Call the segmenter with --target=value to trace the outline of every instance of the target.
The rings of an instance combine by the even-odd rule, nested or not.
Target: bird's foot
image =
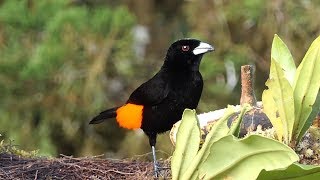
[[[161,167],[159,166],[157,162],[154,162],[154,174],[156,178],[158,178],[160,174]]]
[[[155,178],[156,178],[158,179],[161,175],[161,171],[164,170],[171,169],[167,167],[162,167],[159,165],[157,160],[156,159],[155,147],[153,146],[152,146],[153,162],[154,170],[154,174]]]
[[[166,173],[162,174],[160,173],[163,171],[170,169],[170,167],[163,167],[158,164],[158,162],[154,164],[154,176],[157,178],[165,176]]]

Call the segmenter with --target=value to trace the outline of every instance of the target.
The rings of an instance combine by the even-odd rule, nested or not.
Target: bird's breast
[[[200,99],[203,87],[203,83],[202,78],[200,73],[196,73],[188,76],[187,75],[178,77],[172,81],[170,85],[171,86],[170,91],[168,95],[169,101],[173,101],[171,103],[173,107],[175,107],[181,111],[181,109],[190,108],[195,109],[197,106]]]

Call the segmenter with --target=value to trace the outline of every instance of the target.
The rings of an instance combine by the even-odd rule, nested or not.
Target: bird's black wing
[[[144,83],[135,90],[130,96],[128,101],[126,102],[131,103],[152,106],[157,104],[161,102],[162,100],[166,98],[169,92],[169,83],[167,78],[166,77],[166,73],[164,73],[160,70],[156,75],[146,82]]]

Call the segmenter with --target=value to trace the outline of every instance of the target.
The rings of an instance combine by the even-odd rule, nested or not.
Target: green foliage
[[[266,83],[266,85],[269,89],[271,91],[270,96],[272,93],[272,97],[267,97],[263,96],[263,100],[267,100],[274,101],[275,107],[273,107],[273,108],[278,110],[279,116],[282,123],[284,141],[288,144],[291,140],[294,121],[294,115],[293,113],[294,107],[293,90],[285,76],[281,68],[278,63],[274,60],[272,58],[271,62],[270,73],[270,77]]]
[[[320,89],[320,35],[311,45],[298,68],[295,75],[295,79],[293,87],[294,87],[295,111],[295,117],[298,118],[295,123],[294,130],[294,137],[300,140],[312,123],[312,122],[316,115],[316,112],[319,112],[319,102],[315,103]],[[313,111],[314,113],[310,113]]]
[[[195,130],[189,131],[192,129],[199,129],[197,118],[195,111],[189,110],[185,110],[178,132],[177,137],[176,148],[173,155],[171,165],[173,179],[255,179],[263,169],[270,170],[281,169],[286,167],[298,160],[298,157],[292,149],[285,145],[277,141],[257,135],[251,135],[243,139],[237,139],[233,134],[237,128],[233,128],[229,129],[226,122],[235,111],[230,106],[226,111],[224,117],[214,124],[211,130],[207,136],[201,149],[197,152],[195,152],[199,146],[200,140],[199,133],[194,133]],[[249,108],[248,106],[244,106],[239,116],[242,120],[242,116]],[[191,146],[192,152],[187,149]],[[182,160],[188,158],[188,162]],[[250,172],[247,171],[250,166]],[[189,147],[185,147],[187,143]]]
[[[274,110],[276,106],[275,100],[273,98],[272,92],[269,90],[265,90],[263,93],[262,97],[264,113],[267,115],[272,124],[275,129],[277,135],[277,139],[280,141],[283,141],[284,132],[283,132],[284,130],[283,126],[287,124],[282,125],[284,124],[283,123],[279,116],[278,114],[277,116],[277,111],[274,111]],[[289,132],[285,132],[286,133],[286,137],[284,139],[287,139],[288,142],[288,136]]]
[[[296,66],[295,66],[293,58],[288,48],[284,42],[280,39],[278,35],[275,35],[273,41],[271,51],[271,62],[272,70],[275,68],[272,62],[272,60],[273,60],[280,65],[283,70],[284,75],[285,77],[289,82],[291,86],[292,86],[294,82],[294,78],[296,70]],[[271,79],[272,78],[274,74],[270,72],[270,75],[272,75]]]
[[[179,130],[180,133],[177,134],[177,138],[181,141],[177,141],[176,148],[173,154],[171,166],[172,172],[172,179],[179,179],[186,171],[189,165],[192,164],[194,157],[196,156],[199,149],[200,143],[199,145],[200,139],[200,129],[198,124],[197,126],[198,120],[195,120],[196,116],[194,115],[196,114],[195,110],[185,110],[181,118],[185,120],[180,123]]]
[[[120,63],[126,63],[134,60],[132,49],[132,40],[131,29],[135,23],[135,19],[126,8],[104,6],[97,8],[90,8],[86,6],[76,6],[65,0],[50,0],[38,1],[16,0],[7,0],[0,4],[0,104],[0,111],[2,115],[0,121],[1,132],[6,139],[10,139],[27,149],[40,149],[40,154],[53,155],[59,153],[70,154],[83,154],[97,148],[99,143],[102,150],[110,146],[117,147],[111,140],[107,143],[101,143],[97,140],[101,136],[106,136],[104,132],[92,133],[88,128],[88,122],[95,112],[109,105],[110,100],[114,95],[105,93],[105,75],[111,72],[113,64],[111,60]],[[114,141],[123,136],[123,131],[114,129],[107,132],[115,134]],[[118,74],[130,72],[127,68]],[[106,131],[113,128],[107,127]]]
[[[267,115],[276,129],[279,140],[282,140],[282,135],[284,138],[284,143],[294,146],[300,141],[302,137],[309,128],[316,115],[319,111],[320,103],[319,93],[320,85],[320,64],[320,37],[317,38],[312,44],[302,61],[297,70],[296,70],[290,53],[288,49],[278,36],[275,36],[272,49],[271,61],[270,76],[266,84],[269,89],[264,91],[262,98],[264,106],[264,110]],[[319,166],[303,165],[296,163],[283,170],[272,170],[274,171],[263,170],[257,179],[318,179],[320,175],[320,170]],[[278,112],[280,116],[276,116]]]
[[[0,143],[0,153],[8,153],[13,154],[19,156],[30,158],[35,157],[38,155],[38,151],[36,150],[31,151],[27,151],[23,150],[12,144],[12,142],[10,142],[8,143],[3,140],[1,140]],[[1,138],[1,133],[0,136]]]
[[[242,121],[242,119],[246,112],[252,109],[250,106],[251,105],[246,104],[241,106],[243,106],[243,107],[241,111],[240,112],[240,113],[235,121],[234,120],[231,126],[228,134],[233,135],[236,137],[239,137],[240,129],[240,125]]]
[[[198,108],[202,111],[208,111],[221,108],[228,104],[235,104],[239,102],[241,91],[239,80],[236,87],[232,91],[228,91],[226,71],[224,67],[226,60],[234,63],[235,71],[238,79],[240,72],[240,66],[246,64],[255,64],[256,68],[255,92],[257,97],[260,97],[265,87],[264,83],[268,77],[270,62],[270,47],[274,33],[281,35],[282,39],[288,41],[288,46],[295,58],[294,64],[298,64],[302,58],[307,48],[317,35],[320,25],[320,21],[315,21],[312,17],[318,17],[319,11],[320,1],[264,1],[249,0],[239,1],[216,1],[204,0],[200,2],[196,1],[185,3],[182,10],[185,16],[184,18],[190,27],[190,31],[187,35],[200,38],[212,43],[216,47],[216,51],[205,58],[200,66],[205,80],[204,92]]]
[[[265,111],[275,128],[276,128],[277,136],[280,141],[284,140],[288,144],[291,140],[294,121],[294,116],[292,112],[293,104],[293,90],[291,86],[293,85],[296,68],[291,54],[289,50],[283,41],[276,35],[275,35],[273,40],[271,52],[271,58],[270,77],[266,83],[269,89],[264,91],[262,98],[264,103]],[[279,115],[277,117],[276,111],[273,110],[277,107]]]
[[[257,179],[260,180],[272,180],[285,179],[304,180],[308,179],[309,180],[315,180],[319,179],[320,175],[320,166],[306,165],[295,163],[294,163],[284,170],[277,170],[271,171],[263,170],[259,175]]]
[[[284,141],[287,145],[290,143],[293,147],[300,140],[310,126],[318,111],[320,106],[319,100],[320,78],[320,53],[320,37],[317,38],[312,44],[296,71],[295,70],[294,62],[289,50],[277,35],[274,38],[272,49],[270,73],[268,81],[266,83],[268,89],[264,91],[262,99],[265,111],[275,128],[279,139]]]
[[[241,18],[245,17],[251,20],[252,21],[257,21],[262,14],[261,13],[264,9],[266,4],[265,0],[259,1],[248,0],[244,0],[240,5],[240,7],[238,3],[229,4],[231,5],[227,7],[227,14],[225,15],[231,19],[236,19],[241,20]]]
[[[229,179],[227,178],[236,179],[256,179],[260,172],[264,169],[268,170],[281,169],[288,166],[299,159],[293,150],[289,147],[277,141],[257,135],[252,135],[240,140],[233,136],[229,135],[222,138],[211,146],[210,150],[210,154],[200,167],[199,174],[200,179]],[[248,172],[248,167],[250,167],[250,172]]]
[[[181,178],[187,179],[191,178],[193,179],[197,177],[198,173],[196,170],[198,167],[209,154],[209,147],[211,147],[212,143],[218,140],[222,137],[229,133],[230,131],[227,125],[227,119],[236,111],[230,106],[226,111],[225,115],[216,123],[219,125],[214,125],[209,133],[206,137],[206,139],[200,150],[196,149],[197,154],[194,154],[190,157],[190,154],[185,154],[185,150],[183,144],[184,141],[187,141],[188,146],[199,146],[200,138],[200,134],[197,138],[197,134],[194,135],[193,139],[199,139],[199,141],[188,142],[190,138],[184,138],[184,136],[192,136],[191,132],[185,130],[185,127],[190,127],[191,125],[193,129],[199,129],[198,122],[195,111],[189,110],[185,110],[183,117],[178,130],[177,136],[176,147],[172,159],[171,163],[172,177],[174,179],[183,179]],[[186,164],[182,160],[185,156],[192,159],[192,163]],[[187,166],[187,169],[182,169],[182,166]]]
[[[288,43],[297,65],[319,30],[320,22],[313,19],[319,15],[320,1],[258,1],[254,0],[236,1],[214,1],[210,0],[177,2],[179,1],[134,1],[109,1],[39,0],[1,0],[0,5],[0,130],[7,139],[11,139],[27,149],[40,149],[40,153],[53,154],[61,153],[77,155],[101,154],[106,151],[114,153],[120,146],[124,133],[112,120],[96,127],[88,127],[86,123],[91,117],[102,109],[123,103],[131,92],[143,82],[152,76],[159,68],[167,48],[172,41],[184,37],[198,38],[215,45],[216,51],[204,58],[200,67],[205,84],[198,110],[203,112],[224,107],[228,104],[238,104],[240,94],[240,82],[236,81],[236,88],[227,88],[229,83],[224,62],[233,62],[236,80],[239,80],[240,66],[244,64],[256,64],[255,95],[260,96],[265,87],[264,83],[268,75],[270,59],[270,46],[273,34],[277,33]],[[150,33],[150,41],[147,45],[145,57],[137,58],[133,56],[131,29],[137,23],[145,25]],[[131,152],[128,154],[141,154],[150,149],[145,142],[142,152]],[[129,143],[134,141],[127,141],[123,147],[131,146]],[[165,150],[163,145],[160,149]]]

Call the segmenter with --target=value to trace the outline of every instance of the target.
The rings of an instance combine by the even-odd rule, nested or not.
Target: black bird
[[[169,48],[165,57],[163,65],[158,73],[154,75],[151,79],[141,85],[132,93],[127,101],[124,105],[106,110],[102,112],[91,120],[89,124],[95,124],[100,123],[104,120],[110,118],[116,118],[117,121],[120,127],[131,129],[136,129],[141,128],[148,137],[150,145],[152,149],[154,164],[155,175],[158,176],[158,169],[156,160],[155,149],[157,134],[165,132],[171,129],[174,123],[181,119],[183,111],[187,108],[194,109],[197,107],[203,88],[203,83],[202,76],[199,71],[199,67],[202,56],[206,53],[214,50],[213,46],[195,39],[182,39],[173,43]]]

